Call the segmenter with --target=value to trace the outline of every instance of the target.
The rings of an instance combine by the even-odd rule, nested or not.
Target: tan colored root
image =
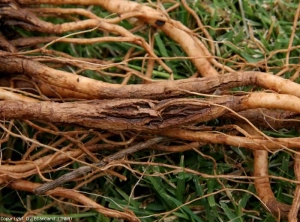
[[[181,2],[186,10],[192,15],[197,22],[197,26],[198,25],[200,29],[208,40],[208,43],[210,47],[211,51],[214,56],[215,53],[215,48],[214,44],[213,39],[209,33],[204,27],[200,19],[195,11],[191,8],[189,6],[186,1],[187,0],[181,0]]]
[[[135,2],[129,1],[120,0],[108,1],[104,0],[96,1],[94,0],[80,1],[73,0],[63,1],[43,0],[37,1],[30,1],[22,0],[18,1],[23,5],[29,4],[69,4],[92,5],[97,5],[101,6],[111,12],[117,13],[119,15],[125,14],[138,11],[142,14],[138,18],[159,29],[163,31],[167,35],[182,46],[183,49],[191,59],[198,71],[204,76],[218,75],[217,71],[211,66],[208,59],[212,57],[205,52],[204,53],[202,48],[198,46],[197,40],[194,39],[189,29],[180,23],[175,21],[168,18],[162,13],[155,10],[149,7]],[[165,23],[162,27],[155,24],[158,21],[164,21]]]
[[[63,197],[77,202],[82,204],[82,207],[87,207],[92,209],[106,216],[114,218],[121,218],[129,221],[136,222],[141,221],[134,215],[135,214],[127,209],[126,208],[126,212],[122,212],[106,208],[98,204],[89,198],[78,192],[72,190],[60,188],[56,188],[55,190],[47,192],[48,195]],[[7,181],[8,185],[6,186],[12,189],[25,191],[30,192],[32,193],[34,189],[41,185],[40,184],[34,183],[24,180],[16,180],[12,181]]]
[[[190,141],[200,142],[206,144],[221,144],[233,146],[246,148],[254,150],[276,150],[281,149],[296,148],[296,149],[300,148],[299,142],[300,142],[299,138],[272,138],[268,137],[268,139],[262,137],[254,138],[250,138],[242,137],[238,136],[228,135],[224,133],[216,132],[203,132],[188,130],[177,128],[178,129],[174,128],[163,131],[158,132],[162,135],[174,138]]]
[[[288,216],[288,218],[289,222],[295,222],[299,221],[300,217],[299,213],[300,203],[300,185],[298,184],[297,183],[296,188],[294,194],[293,202],[289,213]],[[295,176],[297,181],[300,181],[300,157],[298,153],[296,155],[295,153],[294,168]]]
[[[279,202],[276,199],[271,188],[270,183],[268,171],[268,151],[262,150],[255,150],[254,152],[253,150],[254,160],[254,176],[258,178],[254,180],[255,182],[255,186],[257,194],[265,204],[266,208],[274,215],[279,218],[286,219],[290,210],[290,206]]]
[[[280,219],[287,219],[288,215],[290,211],[290,206],[286,204],[279,202],[275,197],[271,187],[268,170],[269,169],[268,164],[268,150],[253,150],[254,166],[254,170],[253,174],[255,178],[254,181],[255,187],[257,194],[264,204],[267,210],[269,210],[272,214]],[[253,135],[260,135],[255,131],[248,125],[244,123],[239,124],[239,125]]]
[[[21,94],[26,94],[25,92],[31,93],[31,97],[34,93],[35,99],[46,100],[48,99],[45,97],[65,99],[69,98],[84,99],[91,99],[91,96],[81,93],[74,92],[74,91],[53,86],[46,84],[41,81],[36,79],[32,80],[23,75],[19,75],[14,77],[0,78],[0,85],[3,89],[1,95],[3,100],[11,99],[16,100],[20,100],[27,101],[27,99],[33,100],[28,96],[20,98]],[[13,91],[14,95],[10,96],[7,91],[12,89],[13,87]],[[35,94],[39,94],[39,98],[37,95]]]
[[[151,84],[141,85],[130,85],[124,86],[116,84],[111,84],[98,81],[82,76],[75,75],[67,72],[53,69],[34,61],[19,58],[0,55],[0,61],[2,65],[0,68],[0,72],[11,74],[24,74],[40,80],[48,84],[80,93],[94,96],[100,99],[111,98],[153,98],[157,99],[166,98],[184,95],[190,92],[212,93],[216,90],[221,90],[239,86],[254,84],[280,93],[284,93],[300,97],[300,88],[299,84],[293,82],[270,74],[257,72],[229,73],[225,75],[194,79],[189,79],[173,81],[163,81]]]
[[[143,38],[136,36],[129,31],[122,27],[114,24],[107,23],[104,21],[100,21],[97,19],[89,19],[82,21],[71,22],[57,25],[40,20],[36,15],[32,13],[25,9],[21,9],[18,4],[10,5],[9,9],[4,8],[2,15],[9,18],[6,25],[18,25],[28,30],[33,31],[38,31],[44,33],[55,33],[59,34],[70,31],[86,29],[99,29],[108,31],[114,33],[118,33],[123,37],[102,37],[91,39],[76,39],[78,44],[91,44],[95,43],[111,41],[118,42],[133,42],[145,48],[149,55],[156,59],[165,69],[167,72],[172,73],[172,71],[169,67],[164,64],[162,60],[158,58],[150,48]],[[57,38],[61,41],[68,42],[72,42],[72,40],[65,37],[60,37],[62,38]],[[55,42],[55,37],[44,38],[47,40],[53,39],[53,42],[51,44]],[[49,44],[43,47],[46,48]],[[22,21],[20,23],[17,21]]]
[[[23,96],[22,94],[18,94],[4,89],[0,88],[0,99],[3,100],[17,100],[29,102],[36,102],[39,100],[32,98],[31,98],[27,96]]]
[[[70,156],[75,159],[80,157],[85,153],[81,150],[73,150],[71,151],[66,151],[62,154],[60,153],[50,154],[39,158],[33,161],[18,161],[18,165],[15,165],[9,161],[3,161],[3,163],[0,167],[0,184],[3,184],[10,179],[24,179],[32,175],[48,172],[48,169],[52,169],[59,165],[67,164],[70,160]],[[202,145],[198,142],[194,142],[189,144],[177,146],[165,146],[161,145],[153,147],[152,149],[167,152],[181,152],[197,148]],[[102,144],[94,144],[96,145],[86,146],[86,148],[92,152],[106,150],[115,150],[122,145]],[[109,169],[105,169],[105,174],[102,175],[114,173],[109,171]],[[44,181],[50,181],[44,178],[43,178]],[[91,175],[87,176],[90,177]],[[33,156],[30,157],[33,158]]]
[[[33,175],[39,174],[44,181],[49,181],[49,180],[42,176],[41,172],[48,172],[50,167],[51,168],[61,164],[69,163],[70,161],[70,157],[75,160],[79,161],[78,157],[82,155],[82,151],[80,152],[81,151],[74,152],[61,150],[66,154],[62,154],[58,153],[52,155],[48,155],[44,157],[42,157],[34,161],[18,161],[18,165],[13,165],[10,163],[11,165],[5,165],[0,167],[0,184],[4,184],[8,182],[10,180],[21,179],[27,178]],[[94,150],[98,150],[100,148],[94,148]]]

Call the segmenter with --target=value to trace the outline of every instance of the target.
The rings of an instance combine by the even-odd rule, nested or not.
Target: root
[[[294,195],[293,203],[290,210],[288,214],[288,217],[289,221],[294,222],[298,221],[300,218],[299,214],[300,202],[300,186],[298,185],[297,184]],[[297,181],[299,181],[300,179],[300,171],[299,154],[296,154],[295,157],[294,170]]]
[[[55,190],[51,192],[51,196],[55,196],[67,198],[74,200],[83,205],[83,207],[88,207],[93,209],[96,211],[109,217],[115,218],[119,218],[134,222],[137,221],[141,221],[136,217],[135,217],[133,213],[128,210],[127,211],[129,212],[122,212],[109,209],[104,207],[100,205],[83,195],[77,192],[67,189],[60,188],[56,188]],[[15,180],[6,185],[9,187],[16,190],[20,190],[30,192],[34,192],[32,191],[40,185],[41,184],[33,183],[28,181],[22,180]]]
[[[288,205],[277,201],[271,188],[268,170],[269,169],[268,164],[268,151],[266,150],[253,150],[254,164],[254,170],[253,174],[256,178],[254,180],[257,194],[263,203],[267,210],[268,210],[280,220],[281,219],[286,219],[288,216],[291,207]],[[257,132],[256,132],[247,125],[245,124],[239,124],[250,133],[254,134],[252,135],[257,135]]]
[[[279,93],[284,93],[300,97],[300,88],[299,84],[293,82],[270,74],[257,72],[230,73],[223,75],[203,78],[172,81],[164,81],[151,84],[141,85],[130,85],[124,86],[117,84],[111,84],[95,80],[82,76],[75,75],[70,73],[53,69],[39,63],[27,59],[17,58],[10,58],[5,55],[0,55],[0,62],[4,64],[0,68],[0,72],[8,74],[25,74],[31,77],[39,80],[52,86],[61,88],[83,94],[86,94],[98,99],[119,98],[136,98],[159,99],[182,96],[192,93],[211,93],[217,90],[224,90],[239,86],[255,85],[263,87],[267,89],[273,90]]]
[[[233,210],[229,209],[225,199],[216,204],[213,196],[223,193],[234,208],[247,211],[246,207],[237,205],[247,199],[246,194],[241,202],[231,194],[235,189],[227,181],[238,183],[254,183],[257,195],[252,195],[263,203],[266,209],[278,219],[288,219],[293,222],[299,219],[300,178],[299,174],[300,124],[300,85],[294,81],[299,75],[299,66],[290,62],[295,60],[293,53],[300,48],[293,45],[296,31],[292,31],[287,49],[266,52],[263,43],[256,39],[249,27],[249,39],[240,41],[263,51],[264,59],[252,64],[257,55],[232,54],[244,47],[236,45],[222,59],[215,55],[221,55],[220,46],[228,37],[224,27],[212,32],[225,32],[221,39],[211,34],[187,1],[161,1],[144,3],[122,0],[3,0],[0,5],[0,116],[1,120],[0,184],[11,189],[33,193],[35,198],[54,197],[64,198],[88,209],[92,209],[105,216],[132,221],[141,221],[129,207],[146,208],[155,191],[160,198],[151,201],[172,200],[160,205],[168,207],[168,212],[153,211],[151,216],[163,219],[177,210],[186,218],[197,222],[196,214],[203,211],[202,200],[208,199],[206,212],[220,208],[231,221]],[[268,154],[283,152],[293,153],[295,158],[294,169],[296,180],[275,177],[297,185],[291,206],[277,200],[272,190],[270,178],[276,178],[269,173]],[[127,202],[123,205],[105,200],[96,200],[114,209],[106,208],[80,192],[98,178],[118,188],[117,184],[131,179],[136,180],[136,184],[131,184],[131,191],[113,190]],[[207,41],[203,43],[197,34],[188,27],[175,20],[173,14],[177,10],[187,10],[187,15],[193,17],[196,28],[201,30]],[[270,65],[268,60],[280,53],[286,53],[285,66]],[[252,169],[248,164],[251,154],[247,149],[253,152],[253,176],[246,176]],[[233,172],[218,165],[223,157],[227,167],[234,164]],[[140,187],[149,189],[149,194],[137,198]],[[296,29],[300,10],[298,5],[292,28]],[[247,170],[235,159],[239,155],[247,165]],[[192,157],[185,163],[185,150],[188,158],[192,152],[197,154],[197,158]],[[203,159],[212,161],[211,165],[200,166]],[[180,153],[179,161],[171,156],[172,151]],[[70,182],[74,189],[61,188],[66,182]],[[273,29],[273,23],[266,35],[270,39]],[[228,15],[224,15],[221,22],[228,23]],[[279,77],[285,72],[290,80]],[[294,134],[284,135],[285,130],[293,131]],[[35,183],[30,181],[42,180],[44,184]],[[197,149],[209,150],[207,155]],[[275,76],[270,71],[280,69]],[[156,161],[164,154],[163,162]],[[175,180],[169,178],[172,174],[176,174]],[[191,200],[183,197],[185,191]],[[98,183],[93,191],[104,184]],[[117,50],[112,50],[113,45],[118,45]],[[153,185],[153,191],[148,187],[148,183]],[[61,51],[59,46],[68,48]],[[61,9],[56,6],[67,5]],[[178,188],[174,192],[168,189]]]

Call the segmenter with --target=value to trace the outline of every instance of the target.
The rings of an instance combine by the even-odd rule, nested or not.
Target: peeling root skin
[[[0,101],[0,117],[8,119],[22,119],[45,120],[53,122],[62,123],[76,124],[91,128],[97,128],[109,130],[132,130],[143,131],[164,129],[174,127],[179,127],[184,124],[205,122],[219,117],[233,110],[235,112],[249,109],[250,108],[262,108],[285,109],[289,111],[300,112],[300,98],[294,96],[268,93],[253,93],[248,95],[239,97],[235,96],[224,96],[212,99],[195,99],[187,98],[157,101],[155,100],[137,99],[96,100],[77,102],[61,103],[57,103],[45,101],[39,102],[9,101]],[[289,101],[290,106],[287,106],[284,101]],[[270,101],[265,106],[264,101]],[[262,102],[258,103],[259,98]],[[277,102],[278,99],[283,102]]]

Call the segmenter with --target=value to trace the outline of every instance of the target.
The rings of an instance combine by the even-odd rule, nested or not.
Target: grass
[[[253,159],[250,151],[234,147],[215,145],[205,145],[198,153],[191,151],[180,153],[159,153],[155,151],[145,151],[137,153],[132,158],[136,163],[132,164],[127,168],[116,169],[118,173],[127,177],[127,181],[122,181],[115,177],[107,175],[96,179],[81,188],[80,191],[104,206],[118,210],[130,209],[143,221],[148,222],[157,220],[166,221],[230,221],[234,222],[251,221],[262,221],[267,222],[276,220],[265,209],[255,194],[255,189],[252,180],[246,177],[251,177],[253,170]],[[285,69],[283,76],[289,78],[294,74],[299,62],[300,46],[299,32],[295,34],[287,65],[286,58],[297,4],[292,1],[282,1],[244,0],[241,5],[238,0],[224,1],[191,1],[190,6],[195,10],[208,31],[215,41],[217,60],[236,70],[255,70],[278,73]],[[76,221],[120,221],[116,219],[110,219],[91,210],[86,211],[82,208],[57,202],[45,196],[38,196],[25,192],[15,191],[4,187],[0,192],[0,213],[9,215],[22,216],[31,209],[39,209],[49,204],[55,204],[38,214],[36,220],[55,217],[55,221],[64,221],[66,215]],[[129,43],[105,43],[89,45],[72,45],[72,47],[62,43],[56,43],[49,48],[68,53],[73,56],[103,59],[118,62],[122,61],[127,51],[132,47],[137,55],[144,49]],[[179,58],[186,56],[178,44],[172,41],[161,32],[157,32],[154,36],[154,51],[159,57],[174,58],[165,60],[166,64],[173,70],[175,79],[183,79],[191,76],[197,71],[189,59]],[[271,175],[294,179],[292,154],[285,152],[277,152],[269,156],[269,171]],[[277,199],[285,203],[291,204],[295,185],[286,181],[272,179],[272,187]],[[12,157],[18,159],[28,145],[19,139],[12,138],[2,146],[2,152],[12,152]],[[197,30],[197,23],[182,5],[168,15],[178,20],[193,30]],[[123,78],[104,75],[102,71],[116,73],[120,70],[114,68],[99,71],[85,70],[80,74],[105,81],[119,84]],[[296,130],[283,129],[277,132],[272,131],[264,133],[277,137],[289,137],[300,136]],[[167,79],[171,76],[156,64],[153,73],[155,79]],[[142,59],[133,59],[128,62],[130,68],[140,71],[144,68]],[[79,36],[87,38],[102,36],[101,32],[83,33]],[[40,139],[46,144],[56,140],[53,135],[44,135]],[[92,7],[93,12],[104,17],[110,14],[97,7]],[[149,28],[135,33],[148,40],[148,32],[153,31]],[[36,132],[25,127],[23,133],[32,137]],[[126,21],[122,21],[121,25],[129,30],[133,26]],[[66,171],[60,171],[47,175],[55,178]],[[140,78],[132,77],[130,83],[137,83],[141,82]],[[40,182],[39,178],[32,176],[31,181]],[[18,124],[13,130],[21,129],[22,125]],[[65,186],[72,187],[77,183],[73,182]],[[241,179],[233,178],[237,175],[245,177]],[[232,175],[232,178],[226,178],[221,175]],[[199,30],[195,31],[202,38],[202,34]],[[74,162],[72,167],[77,168],[78,164]],[[117,142],[122,137],[114,137]],[[166,9],[172,5],[164,4]],[[217,121],[209,124],[217,125]],[[148,160],[151,164],[145,164]]]

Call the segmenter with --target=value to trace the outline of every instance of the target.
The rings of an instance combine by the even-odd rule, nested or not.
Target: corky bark
[[[192,99],[188,98],[164,100],[159,101],[155,100],[139,99],[92,100],[90,101],[57,103],[45,101],[37,102],[11,101],[0,101],[0,118],[11,119],[25,119],[40,120],[60,123],[77,124],[85,127],[109,130],[135,130],[140,131],[155,130],[179,126],[191,123],[196,123],[205,122],[219,117],[227,113],[256,108],[270,108],[285,109],[299,113],[300,99],[294,96],[263,93],[254,93],[244,96],[226,96],[210,99]],[[294,100],[293,104],[285,104],[286,99]]]

